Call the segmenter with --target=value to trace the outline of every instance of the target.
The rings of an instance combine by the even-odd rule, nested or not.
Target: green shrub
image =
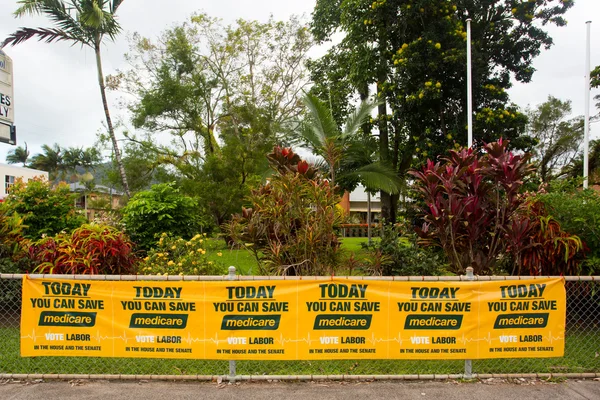
[[[209,245],[205,235],[198,234],[188,240],[173,237],[163,233],[155,247],[150,250],[139,266],[139,270],[141,274],[150,275],[222,275],[226,273],[226,267],[221,263],[217,261],[210,261],[207,255],[210,250],[208,249]],[[222,256],[221,252],[217,252],[217,256]]]
[[[179,189],[175,188],[173,184],[157,184],[147,191],[140,192],[133,196],[122,210],[123,222],[127,232],[135,243],[142,249],[147,251],[153,246],[163,232],[170,235],[187,239],[191,238],[196,232],[200,231],[199,209],[195,200],[180,193]]]
[[[125,234],[110,226],[106,225],[85,224],[70,234],[64,233],[59,234],[54,237],[45,237],[32,244],[29,250],[30,258],[38,266],[34,269],[34,273],[65,274],[134,274],[136,270],[136,264],[138,260],[133,251],[133,244]]]
[[[579,273],[585,275],[597,275],[600,271],[600,193],[591,189],[583,190],[579,188],[579,183],[573,180],[555,181],[550,184],[547,191],[540,193],[537,197],[546,207],[548,211],[560,224],[564,230],[580,237],[586,248],[586,257],[581,266]]]
[[[75,209],[74,202],[77,195],[70,192],[69,186],[64,181],[53,187],[44,179],[36,178],[26,183],[20,181],[16,182],[11,189],[10,193],[0,207],[9,215],[17,214],[23,217],[24,228],[23,233],[24,237],[36,240],[45,235],[51,236],[63,231],[69,232],[87,222],[86,218]]]
[[[23,231],[24,229],[23,220],[17,213],[10,216],[0,207],[0,273],[20,273],[27,272],[31,265],[27,256],[27,249],[29,245],[29,240],[23,237]]]
[[[417,235],[410,233],[406,233],[407,229],[400,226],[394,226],[384,225],[381,236],[381,240],[374,242],[371,246],[364,245],[372,252],[372,257],[368,260],[367,271],[371,274],[389,276],[435,276],[444,274],[448,266],[446,259],[441,249],[432,247],[422,247],[417,244]]]

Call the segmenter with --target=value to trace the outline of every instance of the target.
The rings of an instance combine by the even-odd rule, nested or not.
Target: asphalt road
[[[188,399],[216,400],[225,399],[259,399],[263,400],[278,399],[328,400],[333,399],[403,399],[467,400],[472,399],[483,400],[505,400],[600,399],[600,381],[588,380],[571,380],[557,383],[537,380],[488,380],[466,383],[454,381],[433,382],[431,381],[417,382],[261,382],[257,383],[243,382],[237,384],[198,382],[135,381],[90,381],[86,380],[66,381],[6,381],[0,382],[0,399],[5,400],[21,399],[44,400],[58,399],[65,400],[105,399],[116,400],[124,399],[163,400]]]

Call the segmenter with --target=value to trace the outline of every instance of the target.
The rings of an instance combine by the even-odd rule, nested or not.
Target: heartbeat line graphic
[[[396,337],[376,337],[375,332],[365,338],[366,342],[375,345],[379,343],[397,343],[401,346],[406,342],[411,343],[415,343],[417,338],[422,337],[416,334],[406,337],[402,337],[400,331]],[[90,335],[90,342],[117,341],[121,341],[127,344],[131,341],[142,344],[147,342],[142,342],[134,336],[128,336],[125,330],[122,335],[112,336],[102,336],[98,330],[95,335]],[[227,343],[230,336],[220,337],[218,333],[211,337],[204,338],[192,337],[189,332],[187,336],[182,338],[182,342],[191,345],[195,343],[212,343],[218,346],[222,343]],[[294,338],[285,337],[281,333],[278,338],[274,338],[274,343],[282,346],[288,343],[305,343],[309,345],[320,343],[321,339],[316,337],[311,337],[309,332],[306,337]],[[456,338],[457,342],[463,345],[467,345],[468,343],[485,342],[489,344],[500,340],[500,336],[493,338],[490,332],[486,336],[478,338],[476,337],[467,337],[463,334],[462,336]],[[564,335],[554,336],[551,331],[543,337],[543,342],[527,342],[527,344],[538,343],[553,344],[556,342],[564,342]],[[35,343],[40,339],[45,339],[47,332],[41,334],[34,329],[30,333],[21,336],[21,339],[30,339]],[[341,344],[339,343],[321,343],[324,344]],[[155,337],[159,335],[147,335]]]
[[[564,336],[555,336],[557,337],[552,336],[552,332],[550,330],[547,337],[546,337],[548,341],[551,344],[555,342],[553,341],[564,341]]]
[[[482,337],[484,338],[469,338],[465,337],[464,332],[461,337],[457,337],[457,342],[461,343],[461,344],[465,345],[468,343],[485,341],[484,342],[490,343],[494,340],[498,340],[500,339],[492,339],[491,337],[491,333],[488,333],[487,336]]]

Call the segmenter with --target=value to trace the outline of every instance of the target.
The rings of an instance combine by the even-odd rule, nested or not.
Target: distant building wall
[[[344,211],[346,215],[350,213],[350,194],[348,191],[344,191],[344,193],[340,202],[340,206]]]
[[[0,164],[0,201],[2,201],[7,195],[14,182],[20,178],[25,182],[37,177],[43,177],[48,181],[48,172],[27,168],[4,164]]]
[[[363,186],[359,185],[354,191],[350,193],[349,198],[349,211],[353,213],[356,212],[361,213],[365,213],[365,219],[366,217],[366,213],[368,210],[368,195]],[[371,213],[377,213],[381,212],[381,208],[380,193],[375,194],[371,195]]]

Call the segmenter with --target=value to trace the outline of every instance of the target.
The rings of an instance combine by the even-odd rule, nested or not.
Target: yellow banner
[[[355,359],[469,359],[535,357],[556,357],[564,355],[565,312],[566,308],[564,283],[559,279],[543,279],[514,281],[434,282],[405,282],[347,279],[272,281],[134,281],[109,281],[30,279],[23,279],[23,294],[21,328],[21,356],[75,356],[269,360]]]

